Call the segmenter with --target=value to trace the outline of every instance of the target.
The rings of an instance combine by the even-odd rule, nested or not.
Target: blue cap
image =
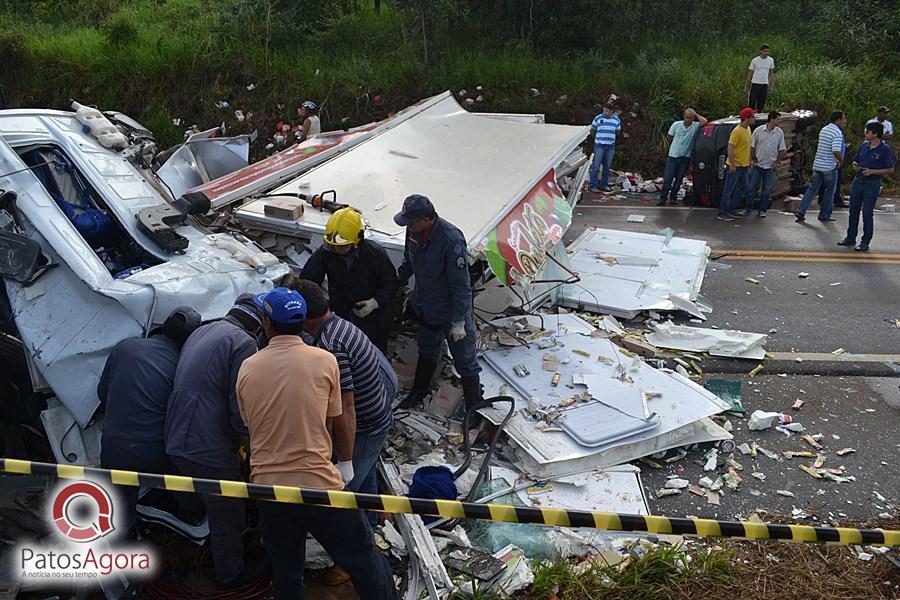
[[[414,194],[407,197],[404,201],[401,212],[394,215],[394,221],[397,225],[406,226],[418,219],[431,217],[436,212],[430,200],[424,195]]]
[[[282,324],[299,323],[305,321],[307,313],[307,303],[301,294],[297,291],[282,287],[278,287],[269,292],[260,294],[256,297],[262,304],[264,315],[269,318],[272,322]]]

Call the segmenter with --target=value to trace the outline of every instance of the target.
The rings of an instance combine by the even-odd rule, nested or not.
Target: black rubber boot
[[[477,429],[481,425],[483,418],[475,410],[484,406],[483,393],[478,374],[470,376],[464,377],[461,380],[464,397],[464,405],[468,421],[468,430]]]
[[[431,382],[438,365],[438,363],[432,359],[419,356],[417,362],[414,380],[412,388],[402,402],[398,405],[397,409],[409,409],[415,406],[431,393]]]
[[[483,396],[479,376],[477,375],[462,377],[461,380],[463,391],[465,406],[466,411],[481,407]]]

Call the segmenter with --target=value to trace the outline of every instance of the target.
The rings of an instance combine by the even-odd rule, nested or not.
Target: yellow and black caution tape
[[[118,485],[151,487],[173,491],[211,494],[229,497],[321,506],[342,509],[361,509],[385,512],[556,526],[593,528],[602,530],[711,537],[740,538],[754,540],[779,540],[789,542],[811,542],[900,547],[900,531],[890,530],[777,524],[742,521],[724,521],[691,517],[683,518],[583,511],[548,507],[530,507],[445,500],[410,498],[402,496],[363,494],[344,491],[319,490],[277,485],[263,485],[235,481],[200,479],[182,476],[144,473],[0,458],[0,472],[38,475],[66,479],[80,479],[89,478]]]

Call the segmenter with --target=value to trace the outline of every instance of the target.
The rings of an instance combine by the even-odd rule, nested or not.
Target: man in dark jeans
[[[183,346],[175,375],[173,391],[169,399],[166,416],[166,451],[179,471],[188,476],[215,480],[242,480],[241,463],[238,453],[241,437],[246,431],[237,406],[235,387],[241,363],[257,351],[257,334],[261,326],[262,312],[253,294],[242,294],[224,319],[207,324],[194,331]],[[217,583],[222,589],[243,586],[256,578],[255,570],[245,566],[242,534],[246,526],[245,500],[203,494],[210,531],[211,548]]]
[[[189,307],[176,308],[167,318],[160,331],[152,332],[150,338],[134,337],[123,340],[114,347],[106,362],[98,384],[98,395],[104,410],[104,421],[101,443],[101,467],[108,469],[130,470],[161,474],[173,472],[165,451],[164,437],[166,408],[172,390],[181,347],[190,335],[201,323],[201,315]],[[124,505],[121,529],[131,532],[135,524],[139,488],[135,486],[121,486],[118,490]]]
[[[333,447],[330,432],[335,418],[342,414],[341,377],[337,361],[328,351],[304,343],[300,336],[307,314],[307,302],[296,290],[277,288],[262,298],[264,309],[263,327],[269,342],[265,348],[244,362],[238,375],[237,400],[240,412],[248,427],[250,442],[251,479],[254,484],[291,486],[319,490],[343,490],[345,478],[332,462]],[[372,531],[362,511],[266,501],[258,503],[266,551],[273,567],[273,581],[276,600],[304,599],[304,572],[306,537],[309,532],[350,576],[357,593],[362,600],[396,600],[397,594],[389,564],[375,545]]]
[[[760,48],[759,55],[753,58],[749,65],[745,82],[744,93],[748,100],[748,105],[756,111],[762,113],[765,109],[765,105],[768,93],[774,91],[774,60],[769,54],[770,47],[764,43]]]
[[[673,122],[668,131],[667,136],[670,146],[659,200],[657,206],[665,205],[667,200],[673,205],[677,203],[677,196],[683,179],[687,173],[694,142],[698,130],[706,125],[708,119],[699,115],[691,108],[686,108],[683,120]]]
[[[874,210],[881,188],[883,176],[892,174],[894,169],[893,152],[889,146],[881,141],[885,126],[877,122],[866,123],[865,134],[866,143],[862,144],[852,165],[856,174],[851,186],[849,222],[846,237],[837,245],[846,246],[853,246],[857,235],[860,212],[863,219],[863,235],[859,245],[854,250],[867,253],[873,235],[874,223]]]

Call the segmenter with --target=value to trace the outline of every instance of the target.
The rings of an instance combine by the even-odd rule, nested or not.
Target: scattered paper
[[[637,214],[630,214],[627,218],[627,222],[632,223],[643,223],[645,219],[645,215]]]

